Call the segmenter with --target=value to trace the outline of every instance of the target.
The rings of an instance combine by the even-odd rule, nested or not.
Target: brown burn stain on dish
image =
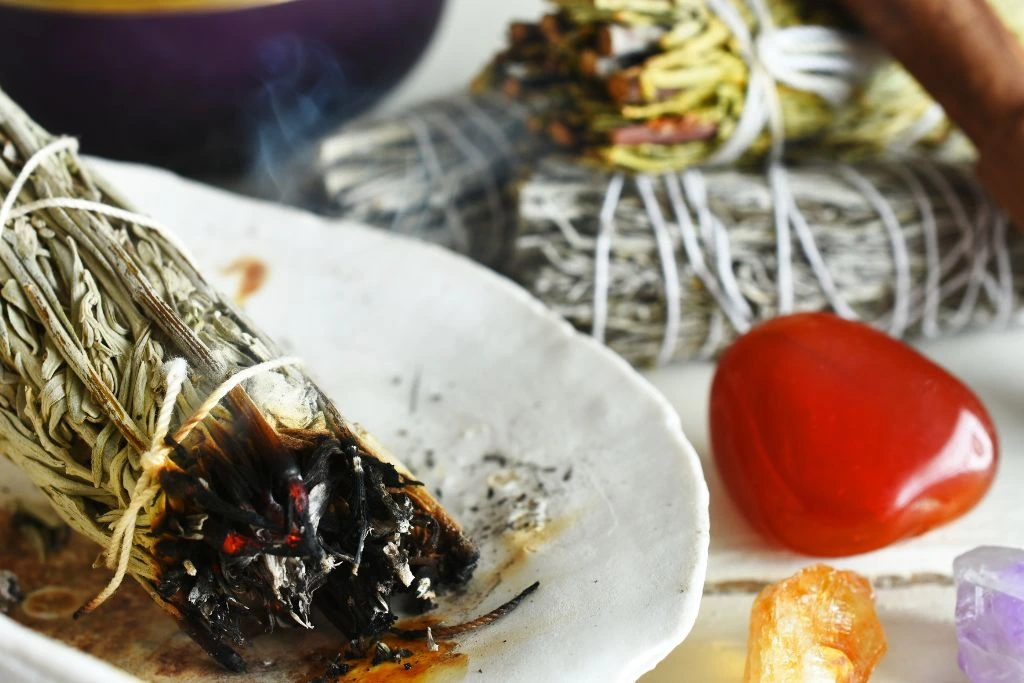
[[[88,596],[84,596],[77,592],[61,586],[47,586],[33,591],[26,596],[20,607],[25,614],[34,619],[49,620],[65,619],[72,616]]]
[[[188,668],[188,662],[193,656],[192,648],[188,647],[191,643],[173,647],[166,648],[153,658],[156,668],[155,672],[157,676],[169,678],[179,678]]]
[[[437,652],[429,652],[425,643],[402,643],[401,646],[412,651],[413,655],[397,663],[384,663],[370,669],[365,666],[354,668],[344,680],[362,683],[383,683],[387,681],[404,681],[422,683],[446,683],[462,680],[468,671],[469,658],[463,653],[455,651],[456,642],[437,642],[438,648]]]
[[[385,642],[394,650],[402,648],[413,653],[397,662],[383,662],[373,666],[369,660],[342,660],[349,668],[347,672],[336,679],[326,678],[333,683],[334,679],[341,683],[381,683],[389,681],[404,681],[410,683],[447,683],[462,680],[468,671],[469,658],[463,653],[457,651],[458,644],[453,641],[437,642],[438,650],[431,653],[425,641],[411,641],[385,637]],[[310,655],[310,664],[303,673],[293,679],[293,683],[306,683],[324,675],[325,671],[338,655],[338,648],[324,648]],[[433,619],[427,620],[417,618],[402,620],[396,625],[403,628],[420,628],[437,622]]]
[[[547,521],[543,524],[531,529],[520,531],[512,531],[504,535],[503,539],[508,547],[522,553],[531,554],[537,552],[544,546],[557,538],[577,521],[580,515],[571,513]]]
[[[544,548],[548,544],[562,535],[580,517],[578,513],[570,513],[550,520],[539,526],[523,530],[509,530],[497,538],[505,548],[504,558],[480,581],[483,588],[475,593],[479,600],[485,599],[501,584],[529,566],[530,557]]]
[[[110,577],[105,569],[93,569],[92,565],[99,553],[99,547],[83,537],[74,534],[66,547],[50,554],[44,562],[28,540],[12,528],[10,513],[3,510],[0,514],[0,566],[17,574],[26,595],[26,601],[9,615],[15,620],[43,634],[122,667],[140,677],[152,673],[145,665],[149,649],[177,635],[177,625],[156,605],[139,585],[128,581],[99,613],[75,621],[70,616],[83,602],[99,592]],[[202,654],[196,647],[194,656],[197,660]]]
[[[259,291],[265,283],[269,275],[269,266],[261,259],[244,255],[222,269],[223,274],[228,275],[238,274],[240,278],[239,284],[234,296],[235,302],[239,305],[243,305],[251,296]]]
[[[69,544],[42,561],[27,539],[13,529],[10,512],[0,509],[0,568],[15,572],[27,597],[9,616],[27,627],[111,663],[144,680],[160,683],[205,683],[213,680],[252,683],[298,683],[322,675],[326,665],[344,649],[346,640],[329,626],[311,631],[288,629],[252,641],[242,652],[249,663],[249,671],[242,675],[230,675],[215,665],[205,653],[181,632],[173,619],[160,609],[138,583],[127,581],[99,610],[76,621],[69,614],[105,587],[110,575],[106,567],[92,568],[101,548],[82,536],[73,534]],[[428,652],[426,642],[397,640],[388,644],[413,651],[412,655],[398,663],[385,662],[373,667],[363,660],[348,662],[352,670],[338,680],[365,683],[394,680],[424,683],[446,683],[463,679],[468,669],[468,657],[457,650],[457,642],[438,642],[438,652]]]

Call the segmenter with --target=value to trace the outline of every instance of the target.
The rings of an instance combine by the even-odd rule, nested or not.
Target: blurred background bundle
[[[712,356],[758,320],[793,311],[826,310],[867,321],[897,336],[934,336],[1018,321],[1021,241],[971,176],[974,149],[925,91],[864,34],[836,3],[794,0],[527,0],[495,10],[459,0],[0,0],[0,18],[13,36],[0,51],[0,84],[47,126],[81,136],[86,151],[160,165],[237,190],[438,244],[509,275],[576,326],[639,365]],[[417,85],[391,92],[414,69],[450,74],[450,88],[438,93]],[[1024,35],[1024,4],[1013,0],[989,0],[1011,30]]]

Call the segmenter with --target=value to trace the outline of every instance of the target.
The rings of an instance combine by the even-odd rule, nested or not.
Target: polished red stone
[[[797,314],[765,322],[737,340],[721,357],[712,386],[710,404],[710,437],[715,460],[730,496],[753,524],[793,550],[816,556],[842,556],[868,551],[923,532],[960,516],[975,505],[990,486],[996,468],[998,445],[993,423],[981,402],[963,383],[913,349],[865,325],[826,314]]]

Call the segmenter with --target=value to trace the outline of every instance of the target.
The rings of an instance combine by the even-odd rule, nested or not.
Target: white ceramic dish
[[[572,331],[517,287],[471,263],[440,250],[352,225],[329,225],[311,215],[222,193],[152,169],[103,163],[100,170],[149,213],[172,225],[216,283],[233,292],[240,276],[224,269],[241,258],[267,266],[267,280],[244,304],[249,315],[289,351],[306,358],[310,372],[349,417],[363,423],[434,488],[443,490],[443,501],[479,538],[483,553],[478,582],[501,582],[476,608],[489,608],[537,579],[542,587],[528,603],[500,623],[471,635],[460,644],[474,681],[631,681],[650,669],[687,635],[696,617],[703,584],[709,535],[708,494],[697,455],[685,439],[675,410],[642,378],[610,352]],[[0,679],[7,681],[35,667],[51,645],[21,636],[25,648],[0,660]],[[544,529],[509,535],[483,531],[490,524],[507,519],[510,512],[549,519]],[[37,680],[90,680],[72,659],[51,658]],[[246,680],[292,680],[293,674],[270,666]],[[536,506],[528,509],[497,500],[523,491]],[[134,671],[145,678],[176,680],[136,661]],[[0,619],[0,643],[21,628]],[[160,636],[180,646],[181,636]],[[9,465],[0,480],[12,482]],[[488,486],[498,493],[487,500]]]

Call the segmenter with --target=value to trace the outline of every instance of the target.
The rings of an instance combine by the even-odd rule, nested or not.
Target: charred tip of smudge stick
[[[82,617],[92,613],[98,605],[96,604],[96,599],[94,598],[79,607],[72,615],[72,619],[77,621]]]

